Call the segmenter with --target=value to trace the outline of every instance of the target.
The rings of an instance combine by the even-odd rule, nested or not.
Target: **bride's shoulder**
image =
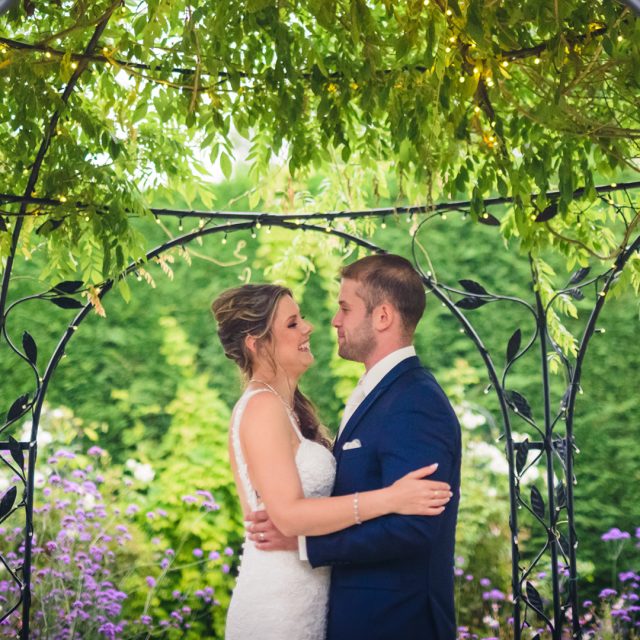
[[[281,429],[284,424],[286,426],[288,419],[285,408],[281,400],[274,394],[268,391],[257,390],[259,391],[245,392],[245,397],[241,398],[238,404],[242,403],[240,422],[243,431],[252,430],[254,425],[258,426],[262,429],[267,429],[274,428]]]

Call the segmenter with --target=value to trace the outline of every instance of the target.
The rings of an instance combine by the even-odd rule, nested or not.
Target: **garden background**
[[[426,257],[442,282],[471,278],[492,291],[531,299],[530,251],[551,293],[579,267],[608,268],[624,228],[610,211],[585,214],[595,184],[633,180],[637,174],[637,112],[630,111],[638,84],[638,25],[629,10],[580,2],[524,4],[507,16],[491,3],[426,3],[353,3],[299,6],[301,13],[263,1],[221,9],[177,3],[33,5],[26,1],[1,18],[9,36],[2,45],[2,192],[31,191],[24,211],[4,200],[0,242],[4,270],[19,210],[25,222],[12,278],[11,301],[39,292],[63,279],[82,279],[97,310],[79,330],[52,380],[40,430],[35,522],[33,637],[53,637],[62,630],[73,637],[221,637],[243,533],[227,460],[225,429],[242,381],[218,345],[208,305],[222,289],[244,282],[277,281],[290,285],[316,330],[311,342],[317,363],[302,383],[328,426],[336,428],[343,403],[362,371],[358,365],[338,360],[332,327],[339,265],[360,255],[352,245],[315,233],[263,227],[203,239],[141,267],[100,302],[99,285],[142,252],[198,224],[198,219],[153,218],[148,209],[292,212],[339,210],[470,199],[471,216],[453,213],[414,233],[420,216],[390,215],[382,221],[345,222],[345,228],[401,255]],[[638,259],[633,260],[607,304],[588,355],[576,415],[576,509],[581,599],[586,617],[598,612],[597,637],[628,637],[637,621],[639,539],[637,383]],[[510,577],[507,470],[496,405],[474,346],[430,295],[416,342],[418,353],[450,395],[464,428],[464,469],[456,564],[460,637],[510,637],[508,596]],[[7,324],[9,334],[31,333],[42,357],[52,352],[70,317],[55,306],[39,301],[19,306]],[[66,108],[56,101],[57,93],[88,60],[74,57],[103,16],[117,12],[98,49],[102,58]],[[500,353],[520,319],[487,307],[473,311],[472,322],[490,346]],[[31,388],[31,372],[4,348],[0,352],[0,408]],[[565,299],[556,327],[568,354],[593,301]],[[529,399],[534,413],[542,413],[537,365],[523,361],[514,373],[517,388]],[[32,185],[34,156],[54,109],[63,109],[38,185]],[[551,202],[529,194],[557,188],[555,233],[573,234],[578,243],[560,240],[534,220]],[[484,197],[509,194],[516,201],[494,211],[502,227],[478,224]],[[6,544],[16,559],[21,531],[4,526],[0,532]],[[177,81],[167,64],[193,62],[196,72]],[[143,72],[129,70],[121,59],[126,54],[151,66]],[[612,89],[613,104],[597,98],[597,82]],[[8,41],[39,42],[39,50],[21,50]],[[214,88],[198,86],[216,74],[222,79]],[[4,597],[15,587],[0,577]],[[576,205],[573,195],[578,186],[586,188]],[[548,599],[544,574],[536,582]],[[537,535],[524,525],[521,540]],[[0,633],[16,634],[10,620]],[[308,28],[319,37],[308,45]],[[558,372],[553,389],[564,388]],[[3,493],[12,477],[4,472]]]

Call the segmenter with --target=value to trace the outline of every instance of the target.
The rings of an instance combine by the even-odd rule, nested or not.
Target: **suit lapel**
[[[352,415],[345,426],[341,435],[336,441],[333,451],[337,461],[341,458],[343,444],[348,442],[354,430],[367,413],[369,409],[373,404],[401,375],[410,370],[422,366],[417,356],[412,356],[402,361],[389,371],[370,393],[365,398]]]

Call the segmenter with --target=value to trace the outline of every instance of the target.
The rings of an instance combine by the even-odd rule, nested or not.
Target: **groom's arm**
[[[419,467],[437,462],[439,468],[429,479],[449,482],[455,498],[460,486],[454,483],[459,457],[459,440],[457,420],[445,399],[431,397],[432,402],[410,411],[402,411],[396,415],[385,430],[379,451],[379,456],[382,469],[382,486],[388,486],[407,473]],[[307,555],[312,566],[360,563],[374,563],[414,556],[424,552],[438,534],[443,520],[450,517],[447,513],[448,505],[443,513],[437,516],[405,516],[393,514],[368,521],[328,535],[307,537]]]

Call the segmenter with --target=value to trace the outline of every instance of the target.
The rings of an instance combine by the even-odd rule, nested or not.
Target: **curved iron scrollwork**
[[[556,640],[570,619],[574,637],[581,637],[578,609],[576,555],[577,537],[574,524],[573,470],[574,441],[573,432],[574,406],[585,354],[608,291],[630,258],[640,247],[640,237],[635,239],[617,258],[613,267],[601,275],[590,277],[586,268],[575,273],[564,288],[545,305],[534,285],[533,302],[491,292],[474,280],[459,280],[460,288],[441,283],[431,271],[422,268],[415,248],[418,230],[441,213],[426,214],[414,237],[413,258],[426,286],[448,309],[477,348],[486,368],[490,384],[496,394],[501,415],[509,475],[514,637],[519,640],[524,628],[532,625],[533,615]],[[2,435],[30,413],[31,425],[29,440],[19,441],[10,436],[0,446],[9,455],[1,456],[2,466],[13,474],[14,483],[0,500],[0,524],[21,511],[25,538],[18,548],[19,553],[0,550],[0,561],[16,585],[16,600],[0,613],[0,620],[4,620],[22,605],[21,638],[28,638],[29,631],[32,518],[38,425],[47,389],[55,370],[77,329],[92,309],[92,304],[78,298],[84,290],[84,283],[77,281],[62,282],[47,291],[15,301],[5,308],[9,285],[6,271],[0,298],[0,327],[2,337],[16,357],[32,370],[34,378],[33,394],[22,394],[11,404],[0,430]],[[130,264],[117,279],[107,281],[97,288],[99,299],[103,298],[119,280],[135,273],[145,263],[173,248],[213,234],[229,234],[261,225],[333,235],[372,252],[385,253],[384,249],[365,239],[336,228],[331,223],[338,217],[349,218],[349,213],[291,215],[207,213],[197,212],[204,221],[198,227],[149,251],[144,260]],[[35,300],[48,301],[63,309],[77,311],[41,374],[37,343],[27,331],[23,331],[20,344],[8,333],[7,319],[16,307]],[[509,303],[524,308],[532,324],[528,333],[518,326],[512,332],[505,349],[505,363],[501,372],[467,315],[486,304]],[[596,302],[582,335],[579,348],[573,363],[550,336],[548,317],[558,297],[567,295],[579,300],[590,286],[596,295]],[[536,420],[526,396],[509,386],[509,374],[519,359],[538,345],[544,402],[543,421]],[[545,542],[530,561],[525,561],[518,538],[520,509],[524,509],[544,533]],[[549,348],[557,353],[564,367],[569,383],[557,409],[553,412],[547,358]],[[551,560],[552,603],[549,608],[529,578],[547,554]],[[535,465],[545,465],[546,491],[532,485],[528,496],[523,495],[521,479]],[[375,216],[383,219],[398,210],[379,209],[352,213],[354,217]],[[512,426],[515,419],[524,425],[532,435],[516,441]],[[470,203],[454,203],[457,211],[466,211]],[[424,206],[406,209],[412,215],[425,211]],[[188,216],[192,212],[170,212],[176,219]],[[493,225],[498,220],[487,213],[484,222]],[[532,261],[532,280],[535,285],[538,276]]]

